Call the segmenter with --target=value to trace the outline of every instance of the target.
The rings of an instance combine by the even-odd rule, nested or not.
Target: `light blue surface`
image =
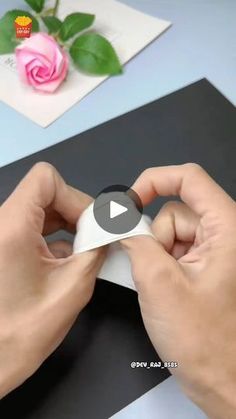
[[[125,3],[152,15],[172,21],[174,26],[149,46],[128,64],[124,76],[109,79],[52,125],[46,129],[41,128],[6,105],[0,102],[0,121],[1,125],[0,146],[0,167],[15,160],[49,146],[144,104],[167,94],[203,77],[207,78],[236,105],[236,0],[124,0]],[[23,0],[13,0],[11,1],[0,1],[0,15],[11,7],[23,7]]]
[[[207,419],[206,415],[185,396],[181,391],[174,377],[170,377],[159,385],[151,390],[110,418],[111,419]]]

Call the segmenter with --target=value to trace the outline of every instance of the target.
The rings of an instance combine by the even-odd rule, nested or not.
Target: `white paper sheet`
[[[53,122],[72,106],[79,101],[108,77],[89,77],[74,70],[72,66],[66,82],[59,89],[55,94],[44,94],[33,91],[31,87],[23,85],[19,80],[16,68],[14,55],[9,54],[0,56],[0,99],[24,115],[43,127],[46,127]],[[114,0],[62,0],[59,12],[59,17],[63,18],[68,14],[76,11],[85,12],[96,14],[96,20],[92,30],[98,31],[109,39],[115,48],[123,65],[170,26],[170,22],[151,17],[142,13]]]
[[[96,222],[93,212],[93,202],[83,213],[78,222],[77,228],[77,232],[74,243],[74,253],[80,253],[110,244],[106,260],[98,276],[100,279],[104,279],[110,282],[118,284],[126,287],[135,290],[135,286],[132,277],[130,262],[128,256],[119,243],[120,240],[130,237],[141,235],[149,236],[153,237],[149,226],[151,221],[147,216],[143,216],[137,226],[132,230],[124,234],[112,234],[102,229]]]

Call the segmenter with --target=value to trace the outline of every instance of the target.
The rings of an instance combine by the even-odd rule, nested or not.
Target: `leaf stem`
[[[60,0],[56,0],[55,3],[53,14],[53,16],[57,16],[58,8],[59,8]]]

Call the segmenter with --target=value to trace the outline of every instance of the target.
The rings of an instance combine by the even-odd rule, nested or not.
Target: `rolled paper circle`
[[[121,234],[116,234],[110,233],[102,228],[97,222],[94,216],[93,206],[94,204],[93,202],[83,213],[78,221],[77,226],[77,234],[74,243],[74,253],[81,253],[85,251],[100,247],[130,237],[141,235],[153,236],[150,227],[150,220],[148,216],[143,215],[135,228],[125,233]]]
[[[124,234],[112,234],[102,229],[95,219],[93,209],[93,202],[82,214],[77,224],[77,233],[74,242],[74,253],[80,253],[94,249],[109,244],[108,254],[101,270],[98,275],[98,278],[129,288],[136,291],[135,285],[132,276],[130,262],[127,253],[122,248],[119,241],[126,238],[141,235],[154,237],[150,229],[151,219],[143,214],[138,225],[132,230]]]

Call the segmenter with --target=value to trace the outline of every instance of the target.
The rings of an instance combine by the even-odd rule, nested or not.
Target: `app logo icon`
[[[141,201],[138,195],[130,188],[124,185],[112,185],[102,190],[97,197],[93,207],[94,217],[98,225],[104,230],[112,234],[123,234],[131,231],[137,226],[141,219],[143,210]]]
[[[24,16],[18,16],[15,20],[15,22],[16,38],[28,38],[31,36],[32,28],[32,20],[30,17]]]

